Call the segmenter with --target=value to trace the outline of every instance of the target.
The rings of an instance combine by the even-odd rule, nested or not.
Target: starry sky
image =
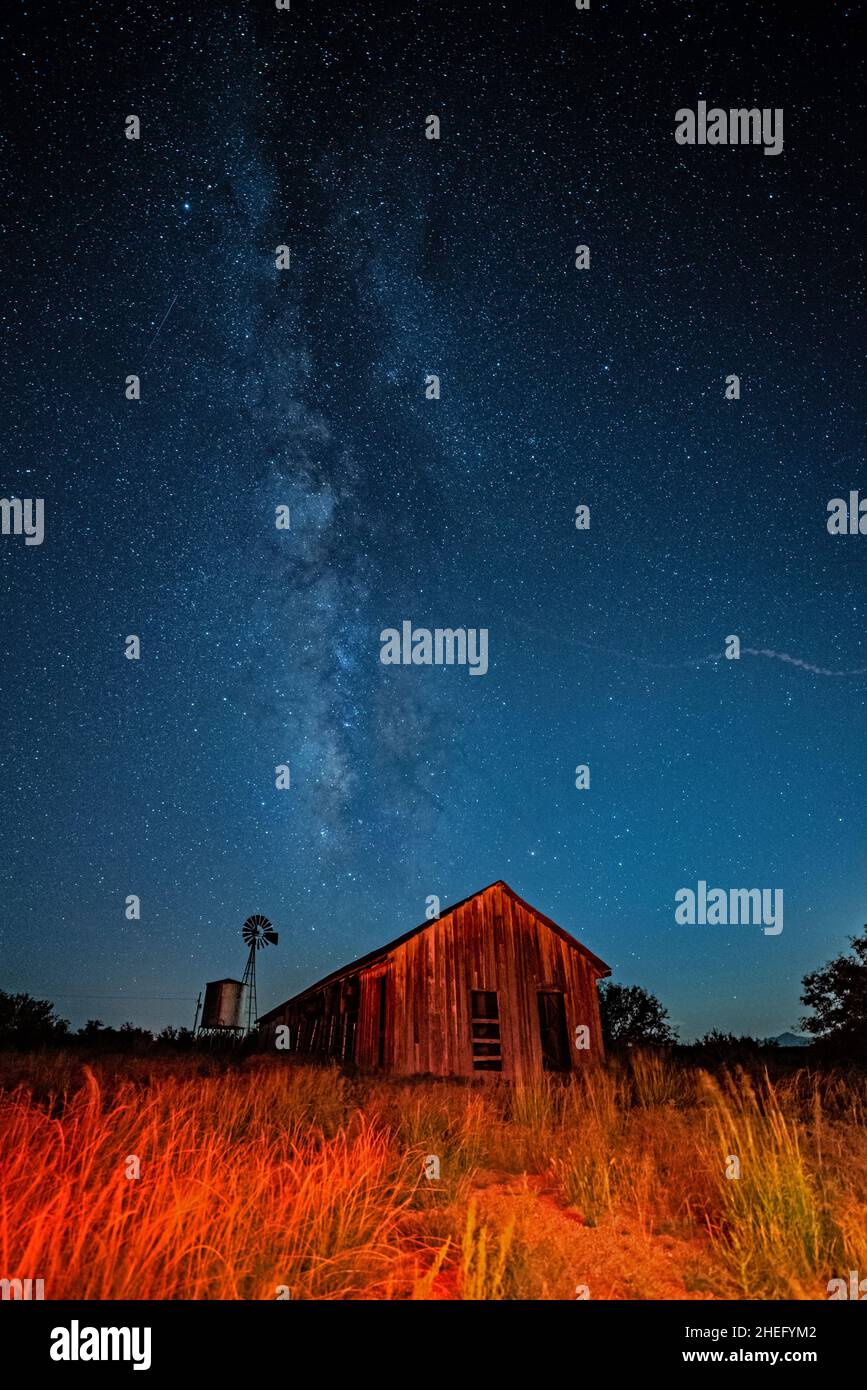
[[[853,33],[861,5],[645,3],[491,0],[295,0],[287,13],[262,0],[204,6],[146,2],[127,7],[22,3],[6,24],[4,64],[13,101],[2,139],[3,496],[45,498],[45,543],[0,536],[3,765],[0,835],[0,987],[51,997],[70,1020],[189,1025],[204,981],[243,972],[242,921],[264,912],[281,937],[258,961],[261,1009],[423,920],[428,894],[448,905],[500,877],[610,963],[616,979],[655,991],[686,1039],[713,1027],[768,1035],[798,1025],[801,976],[840,951],[867,918],[866,538],[828,535],[827,502],[867,484],[864,454],[864,62]],[[697,104],[784,108],[784,152],[676,145],[674,111]],[[418,626],[487,628],[490,669],[382,666],[379,633],[408,619]],[[783,888],[785,930],[676,924],[674,893],[702,879],[715,886]],[[721,656],[729,633],[744,643],[740,662]],[[575,245],[590,245],[590,270],[575,270]],[[127,375],[141,376],[141,401],[124,398]],[[741,400],[724,399],[728,374],[741,376]],[[125,919],[126,895],[141,897],[141,920]],[[141,637],[141,660],[124,658],[127,635]],[[590,765],[590,790],[575,789],[576,765]],[[575,530],[577,505],[591,507],[590,530]],[[441,140],[425,139],[427,115],[440,116]],[[441,376],[441,400],[425,398],[430,373]],[[129,113],[141,118],[141,139],[124,137]],[[292,787],[276,790],[275,766],[286,763]],[[276,246],[290,247],[290,270],[275,269]],[[291,529],[275,529],[278,505],[290,507]]]

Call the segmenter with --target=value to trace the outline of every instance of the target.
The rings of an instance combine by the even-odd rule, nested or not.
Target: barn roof
[[[426,919],[417,926],[386,944],[337,969],[259,1017],[258,1023],[267,1022],[289,1003],[293,1003],[346,976],[368,967],[385,958],[395,949],[431,927],[472,900],[498,888],[583,955],[596,969],[598,977],[602,978],[611,974],[611,967],[590,951],[556,923],[523,899],[504,880],[498,880],[447,908],[434,919]]]

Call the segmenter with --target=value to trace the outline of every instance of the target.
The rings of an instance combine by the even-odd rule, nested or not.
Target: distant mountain
[[[770,1040],[775,1042],[782,1047],[800,1047],[809,1046],[812,1041],[809,1037],[800,1036],[790,1032],[785,1032]]]

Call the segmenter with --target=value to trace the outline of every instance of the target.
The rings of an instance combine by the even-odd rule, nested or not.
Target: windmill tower
[[[242,984],[242,1015],[241,1020],[242,1032],[246,1034],[253,1032],[258,1015],[256,989],[256,952],[269,944],[278,944],[278,935],[266,917],[257,914],[249,917],[244,923],[242,929],[243,940],[249,948]]]

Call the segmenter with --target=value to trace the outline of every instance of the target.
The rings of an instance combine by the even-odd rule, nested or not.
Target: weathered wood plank
[[[603,1054],[596,980],[609,968],[502,883],[496,883],[364,960],[356,971],[350,966],[267,1014],[263,1027],[289,1024],[293,1049],[340,1057],[346,1055],[347,1037],[357,1065],[375,1070],[380,1064],[380,989],[385,987],[385,1026],[383,1070],[400,1074],[504,1078],[520,1082],[542,1075],[543,1061],[538,998],[540,991],[562,994],[571,1069],[583,1067]],[[471,999],[474,990],[497,994],[502,1072],[473,1069]],[[591,1047],[578,1051],[575,1046],[576,1028],[588,1026]],[[498,1054],[490,1047],[485,1054],[494,1061]]]

